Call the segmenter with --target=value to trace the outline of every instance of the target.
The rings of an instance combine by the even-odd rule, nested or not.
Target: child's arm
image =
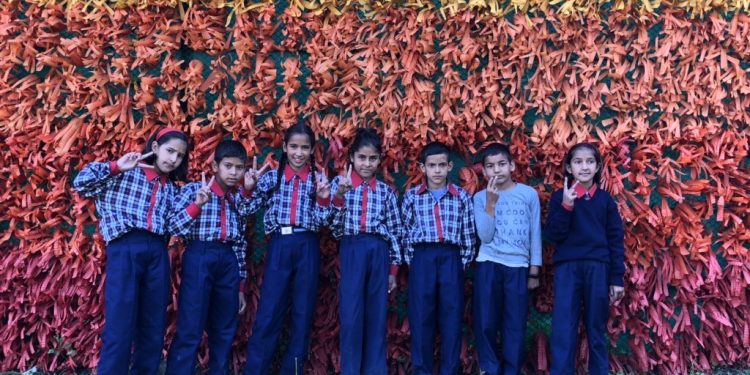
[[[246,257],[248,245],[247,239],[246,239],[244,234],[239,241],[235,242],[232,248],[236,256],[238,264],[239,274],[240,279],[239,282],[239,288],[241,293],[245,291],[247,272],[246,261]]]
[[[556,243],[561,243],[567,238],[572,220],[573,215],[573,211],[567,208],[562,206],[562,195],[560,190],[552,194],[549,206],[549,210],[546,224],[543,230],[543,237],[547,240]]]
[[[335,194],[332,200],[331,211],[328,221],[332,234],[335,238],[342,238],[344,227],[344,222],[346,218],[346,213],[347,211],[345,197]],[[332,181],[331,186],[331,192],[337,192],[339,187],[340,176],[336,176]]]
[[[541,217],[540,203],[538,194],[534,191],[530,203],[530,259],[530,266],[542,266],[542,240]]]
[[[196,197],[201,185],[197,183],[191,183],[182,187],[178,193],[167,220],[167,232],[174,236],[184,236],[189,234],[196,219],[200,214],[202,208],[195,203]]]
[[[624,265],[624,232],[623,223],[617,205],[614,200],[610,197],[607,207],[607,218],[606,229],[609,248],[610,260],[610,266],[609,285],[619,286],[623,286],[623,280],[625,268]]]
[[[107,163],[97,162],[90,163],[80,171],[74,180],[72,185],[74,190],[78,192],[81,196],[88,198],[99,196],[105,192],[115,176],[119,175],[120,171],[117,166],[115,161]]]
[[[385,212],[385,224],[389,234],[388,239],[391,245],[390,248],[390,253],[391,275],[395,275],[397,272],[399,264],[403,263],[403,257],[401,251],[401,242],[403,237],[402,230],[403,229],[399,210],[396,196],[394,192],[390,191],[387,197]]]
[[[473,199],[474,211],[477,233],[482,243],[490,243],[493,241],[495,232],[495,217],[489,215],[486,211],[486,198],[485,191],[481,191],[476,193]]]
[[[409,240],[409,236],[412,232],[412,228],[415,223],[414,207],[413,196],[413,192],[407,192],[404,197],[401,210],[401,216],[403,225],[402,240],[402,245],[405,264],[409,264],[413,256],[413,252],[414,250]]]
[[[473,259],[475,255],[475,244],[476,246],[475,231],[476,226],[472,199],[467,192],[462,192],[461,196],[462,204],[461,222],[462,228],[462,262],[465,268]]]

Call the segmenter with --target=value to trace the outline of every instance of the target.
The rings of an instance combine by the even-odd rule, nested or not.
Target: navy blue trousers
[[[578,343],[578,325],[582,303],[584,314],[583,319],[587,335],[589,351],[589,361],[587,374],[600,375],[606,375],[609,369],[608,356],[608,346],[606,336],[606,325],[609,315],[609,307],[608,264],[602,262],[581,260],[565,262],[555,266],[554,283],[554,299],[551,340],[551,375],[575,374],[575,359]]]
[[[276,349],[283,322],[289,310],[291,310],[290,333],[290,341],[282,360],[281,374],[302,374],[309,344],[311,326],[314,313],[320,265],[319,236],[314,231],[284,235],[275,232],[271,237],[267,254],[259,305],[248,346],[245,375],[267,374]]]
[[[343,236],[340,245],[340,268],[341,272],[340,289],[340,346],[342,375],[355,375],[363,374],[382,375],[387,374],[386,336],[387,332],[386,323],[388,304],[388,282],[389,266],[388,243],[381,236],[369,234],[361,234],[354,236]]]
[[[166,321],[166,312],[170,289],[170,267],[165,237],[141,230],[133,230],[110,242],[107,246],[105,289],[105,324],[102,336],[103,345],[101,350],[97,373],[111,375],[128,374],[132,354],[132,364],[131,375],[156,374],[161,361]]]
[[[462,320],[464,307],[463,298],[463,268],[458,246],[435,243],[416,244],[409,272],[408,299],[408,314],[412,340],[411,354],[412,358],[412,374],[417,375],[433,374],[433,351],[436,326],[440,329],[441,340],[440,365],[440,375],[458,374],[460,369],[460,359]]]
[[[527,285],[528,267],[510,267],[490,261],[478,262],[475,271],[473,302],[474,314],[474,329],[476,340],[479,366],[482,371],[488,375],[511,374],[520,374],[523,366],[525,330],[527,321],[528,307],[528,292]],[[502,350],[498,351],[498,330],[501,334]]]
[[[237,328],[239,304],[239,270],[236,256],[230,244],[213,241],[189,241],[183,256],[176,335],[170,347],[166,374],[182,375],[193,374],[197,364],[197,351],[202,340],[204,329],[208,332],[209,359],[208,374],[229,374],[229,360],[232,344]]]

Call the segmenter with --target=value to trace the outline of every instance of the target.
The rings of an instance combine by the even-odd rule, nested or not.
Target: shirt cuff
[[[573,206],[571,205],[565,204],[567,203],[562,203],[562,207],[568,211],[573,211]]]
[[[246,291],[246,284],[245,279],[240,279],[239,282],[239,292],[241,293],[245,293]]]
[[[345,200],[342,198],[337,197],[339,196],[334,196],[333,200],[332,201],[333,205],[338,208],[343,208],[345,205]]]
[[[390,275],[395,276],[397,276],[399,267],[397,264],[391,264],[390,269]]]
[[[327,207],[330,205],[331,201],[330,197],[323,199],[318,197],[317,200],[317,204],[323,207]]]
[[[116,161],[112,161],[109,163],[110,171],[110,175],[114,176],[115,175],[119,174],[121,171],[118,167]]]
[[[254,189],[252,190],[247,190],[243,188],[239,189],[241,190],[241,196],[246,199],[251,198],[253,195]]]
[[[193,203],[191,203],[186,209],[187,213],[194,219],[198,217],[200,215],[201,211],[201,207],[197,206],[197,204]]]

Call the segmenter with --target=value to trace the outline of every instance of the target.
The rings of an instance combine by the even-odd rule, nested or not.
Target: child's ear
[[[510,163],[510,171],[513,172],[514,172],[516,167],[514,162],[512,160]]]
[[[449,161],[448,166],[448,172],[452,171],[453,167],[454,166],[452,161]]]
[[[426,169],[424,163],[421,163],[420,161],[419,166],[420,170],[422,173],[426,173]]]
[[[159,145],[157,141],[153,141],[151,147],[151,151],[155,154],[157,154],[159,146]]]
[[[572,175],[572,170],[569,164],[565,164],[564,167],[565,167],[565,171],[570,174]]]
[[[287,151],[287,146],[286,142],[283,142],[282,147],[283,154],[284,152],[286,155]]]
[[[211,165],[212,171],[214,175],[218,174],[219,167],[217,162],[215,160],[211,162]]]

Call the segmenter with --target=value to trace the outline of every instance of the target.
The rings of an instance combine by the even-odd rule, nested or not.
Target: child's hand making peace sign
[[[244,178],[244,190],[250,191],[254,189],[260,177],[266,170],[270,166],[267,162],[262,166],[260,170],[258,170],[257,165],[257,156],[253,156],[253,162],[252,169],[248,169],[245,173]]]
[[[216,177],[212,177],[210,181],[207,184],[205,177],[205,173],[201,173],[201,177],[202,184],[201,188],[197,191],[196,196],[194,203],[199,207],[201,207],[207,203],[210,199],[211,189],[210,187],[214,181]]]
[[[563,192],[563,204],[570,207],[574,206],[575,201],[578,197],[576,192],[576,188],[578,184],[577,180],[572,186],[568,187],[568,181],[567,176],[564,181]]]
[[[352,166],[353,165],[349,164],[346,175],[341,179],[338,185],[337,190],[335,194],[337,198],[342,199],[347,192],[351,190],[353,185],[352,182]]]
[[[138,166],[148,168],[153,168],[153,166],[141,163],[140,162],[145,159],[153,155],[153,152],[143,154],[136,152],[132,152],[126,154],[119,159],[118,159],[116,163],[119,170],[124,172],[125,171],[131,170]]]

